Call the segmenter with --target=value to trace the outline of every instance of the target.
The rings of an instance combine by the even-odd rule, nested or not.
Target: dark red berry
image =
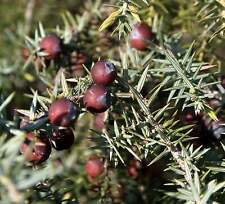
[[[59,126],[67,127],[70,126],[74,122],[77,116],[78,112],[76,107],[73,102],[68,99],[63,98],[65,99],[60,99],[53,102],[49,108],[48,115],[48,116],[50,123]]]
[[[41,51],[45,52],[47,54],[46,59],[50,60],[55,59],[58,57],[61,52],[61,42],[60,38],[55,35],[49,35],[45,37],[41,40],[40,45],[40,47]]]
[[[35,133],[30,132],[29,134],[28,132],[24,141],[20,146],[20,151],[24,156],[26,160],[33,163],[34,164],[39,164],[45,161],[49,158],[51,151],[51,146],[50,142],[47,137],[39,136],[39,137],[34,134]]]
[[[108,85],[110,84],[115,80],[116,76],[116,70],[115,66],[111,62],[103,61],[98,61],[93,67],[91,71],[91,75],[93,80],[96,84],[103,85]]]
[[[140,161],[135,160],[131,160],[131,161],[128,167],[128,172],[129,176],[135,179],[138,177],[140,172],[139,172],[141,168],[141,164]]]
[[[69,149],[73,144],[74,142],[74,135],[72,130],[70,129],[61,129],[59,130],[53,130],[53,131],[50,136],[50,138],[52,145],[55,149],[60,151],[61,150]]]
[[[85,166],[85,171],[89,177],[94,178],[95,178],[101,175],[104,171],[104,165],[102,161],[98,158],[96,157],[92,157],[94,158],[90,158],[86,163]]]
[[[184,118],[182,118],[184,122],[189,123],[190,123],[198,121],[199,118],[200,120],[200,115],[195,113],[195,112],[194,108],[185,108],[182,114],[182,117]]]
[[[188,122],[192,122],[194,120],[195,116],[193,112],[187,112],[185,115],[185,116],[184,120]]]
[[[86,109],[93,113],[99,113],[104,112],[110,107],[111,103],[111,97],[106,87],[99,85],[95,85],[92,85],[86,92],[84,96],[83,101],[84,104]]]
[[[146,24],[146,23],[142,22],[135,25],[134,26],[130,34],[130,41],[131,47],[132,47],[138,50],[143,51],[148,48],[149,45],[149,41],[153,39],[153,34],[150,27]]]
[[[24,60],[27,60],[29,58],[30,54],[30,52],[28,48],[22,48],[21,53],[22,56]]]

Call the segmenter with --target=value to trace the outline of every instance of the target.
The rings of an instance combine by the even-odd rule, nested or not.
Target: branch
[[[185,173],[184,177],[189,185],[192,179],[190,174],[186,174],[187,170],[186,168],[188,165],[188,164],[185,158],[182,154],[180,150],[172,143],[168,140],[168,137],[166,137],[166,130],[156,121],[155,120],[152,114],[147,106],[144,101],[142,97],[138,91],[129,84],[122,79],[121,78],[117,78],[118,81],[129,88],[133,94],[140,106],[143,111],[146,115],[148,119],[148,122],[152,125],[150,126],[154,127],[157,132],[158,133],[168,149],[179,166],[181,170],[183,170]]]

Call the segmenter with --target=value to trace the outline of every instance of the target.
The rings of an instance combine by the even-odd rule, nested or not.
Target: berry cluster
[[[77,109],[73,102],[69,100],[64,98],[65,99],[60,99],[53,102],[50,106],[48,112],[49,123],[53,125],[53,128],[47,132],[40,131],[40,133],[28,132],[24,141],[20,147],[20,152],[25,155],[25,159],[33,163],[34,164],[38,164],[43,162],[49,158],[51,151],[51,146],[58,151],[68,149],[71,147],[74,142],[74,136],[73,131],[69,128],[73,123],[77,117],[78,113]],[[20,124],[20,128],[26,127],[30,122],[28,118],[23,118]]]
[[[196,124],[194,128],[194,131],[192,131],[192,135],[197,138],[197,142],[200,142],[200,145],[204,144],[209,145],[214,141],[215,142],[220,141],[223,137],[224,132],[225,134],[224,121],[222,118],[217,118],[219,119],[215,121],[211,119],[208,115],[202,113],[196,114],[193,108],[187,108],[183,111],[182,116],[182,121],[186,124]],[[215,107],[215,100],[212,101],[212,100],[208,102],[211,106],[214,105]],[[218,101],[216,101],[216,103],[217,107],[214,108],[218,108]]]
[[[21,153],[25,155],[25,159],[35,164],[38,164],[46,160],[49,156],[51,152],[51,147],[59,151],[70,148],[74,142],[74,136],[73,132],[70,128],[74,123],[79,113],[78,106],[75,105],[74,102],[66,98],[63,98],[56,100],[49,106],[48,115],[48,120],[52,127],[50,131],[42,132],[38,133],[34,132],[28,132],[25,139],[20,148]],[[83,104],[86,110],[98,116],[96,122],[97,129],[102,129],[104,125],[102,121],[104,120],[106,110],[110,108],[112,100],[109,87],[115,80],[117,76],[116,68],[112,62],[102,60],[95,63],[91,70],[91,75],[93,83],[85,92],[83,98]],[[52,60],[58,60],[64,53],[65,46],[63,44],[61,39],[56,34],[52,34],[42,38],[39,44],[39,50],[41,58],[48,63]],[[143,22],[135,24],[130,34],[130,45],[137,50],[144,51],[149,48],[150,42],[154,39],[154,35],[149,26]],[[186,123],[191,123],[194,121],[198,121],[204,129],[208,130],[203,133],[207,135],[209,134],[219,139],[222,130],[217,122],[203,122],[206,121],[204,117],[195,115],[193,110],[184,112],[182,120]],[[90,178],[94,178],[102,174],[104,170],[103,162],[98,157],[88,159],[84,169]],[[82,65],[86,61],[84,53],[76,53],[72,52],[70,56],[69,65],[76,76],[82,76]],[[136,178],[138,174],[138,163],[136,162],[130,164],[128,172],[131,177]],[[26,48],[22,50],[22,55],[24,59],[28,59],[30,52]],[[24,121],[21,121],[21,127],[24,127]],[[33,59],[36,60],[40,58],[36,57]],[[222,77],[222,87],[224,80]]]
[[[223,92],[217,91],[217,87],[214,87],[215,97],[211,99],[208,101],[208,105],[217,113],[217,120],[214,120],[210,118],[207,114],[201,112],[197,114],[195,112],[193,108],[187,108],[183,111],[182,120],[185,124],[190,124],[195,123],[196,125],[194,128],[193,135],[198,138],[196,142],[199,142],[201,146],[202,144],[207,145],[211,145],[212,143],[216,143],[215,144],[224,139],[225,130],[223,113],[224,107],[224,97]],[[219,77],[221,89],[225,89],[225,78],[223,74]]]
[[[104,171],[104,165],[102,161],[97,157],[90,157],[87,161],[85,165],[85,171],[88,176],[89,179],[91,180],[101,175]]]
[[[91,75],[94,82],[94,84],[90,86],[84,95],[83,101],[85,108],[89,111],[93,113],[101,113],[106,111],[111,105],[111,98],[110,93],[107,86],[111,84],[115,80],[116,76],[116,71],[115,67],[112,63],[105,61],[98,61],[93,67],[91,71]]]
[[[78,107],[74,103],[74,102],[66,98],[56,99],[49,107],[48,112],[48,119],[51,129],[46,131],[41,130],[34,132],[28,132],[25,139],[20,148],[20,152],[25,155],[26,160],[34,164],[39,164],[46,160],[50,155],[51,151],[51,147],[59,151],[60,150],[69,149],[74,142],[74,136],[73,132],[70,128],[74,123],[79,113]],[[83,103],[86,109],[92,113],[101,113],[106,111],[111,105],[111,97],[107,86],[111,85],[117,76],[115,67],[112,63],[105,61],[99,61],[92,67],[91,74],[94,84],[87,89],[83,97]],[[61,39],[57,35],[53,34],[42,38],[39,44],[39,51],[44,54],[40,56],[46,61],[57,60],[63,52],[63,45]],[[97,159],[96,159],[89,165],[87,165],[86,169],[96,169],[93,164],[98,166],[101,162],[96,163]],[[23,56],[25,60],[29,57],[29,50],[23,48]],[[20,127],[23,128],[29,123],[29,120],[22,119]],[[73,61],[71,61],[71,65],[75,71],[81,67]],[[96,175],[101,173],[100,169],[96,174]],[[36,56],[35,60],[39,58]],[[95,177],[92,174],[91,177]]]
[[[26,160],[34,164],[40,164],[49,158],[52,147],[58,151],[68,149],[71,147],[74,142],[74,135],[71,128],[79,114],[79,108],[74,103],[74,102],[66,98],[62,98],[54,101],[49,107],[47,115],[51,129],[43,132],[38,130],[34,132],[28,132],[23,143],[20,145],[20,152],[24,155]],[[96,115],[96,123],[95,125],[100,131],[104,126],[105,111],[111,106],[112,102],[109,87],[115,80],[117,76],[116,68],[112,62],[102,60],[95,63],[91,70],[91,75],[93,83],[85,92],[83,98],[83,104],[86,110]],[[57,61],[64,57],[68,56],[68,51],[62,40],[55,34],[51,34],[42,38],[39,43],[38,51],[32,58],[36,65],[40,68],[48,66],[51,60]],[[149,43],[153,38],[153,34],[150,27],[146,23],[142,22],[135,25],[134,26],[130,34],[130,46],[138,50],[143,51],[149,47]],[[69,56],[68,65],[71,70],[70,76],[83,77],[83,65],[87,61],[87,57],[81,52],[73,52]],[[85,165],[85,171],[90,181],[95,178],[104,173],[104,164],[100,158],[91,156],[87,161]],[[137,168],[136,163],[129,167],[128,171],[130,176],[136,178],[137,176]],[[28,59],[31,53],[29,49],[25,48],[22,51],[22,57],[26,60]],[[20,127],[22,128],[28,124],[29,124],[29,119],[23,118]]]

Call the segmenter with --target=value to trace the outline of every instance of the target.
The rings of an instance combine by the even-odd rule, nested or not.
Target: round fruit
[[[104,165],[103,163],[99,158],[95,157],[96,158],[91,158],[86,162],[85,167],[85,171],[89,177],[90,176],[91,178],[95,178],[102,174],[104,171]]]
[[[91,75],[93,80],[96,84],[103,85],[108,85],[112,83],[115,80],[116,76],[116,69],[114,65],[114,64],[111,63],[106,61],[98,61],[93,67],[91,71]]]
[[[58,57],[61,52],[61,42],[60,38],[55,35],[49,35],[45,37],[41,40],[39,47],[40,46],[41,51],[45,52],[47,54],[46,59],[50,60],[55,59]]]
[[[131,160],[131,161],[128,167],[128,172],[129,176],[133,178],[134,179],[136,179],[139,175],[140,172],[139,172],[141,168],[141,163],[139,161],[135,160]]]
[[[185,108],[182,114],[183,120],[184,122],[189,123],[195,122],[199,120],[200,119],[200,115],[195,113],[195,112],[194,108]]]
[[[99,85],[95,85],[92,85],[86,92],[83,99],[83,102],[87,110],[88,110],[93,113],[99,113],[104,112],[110,107],[111,103],[111,97],[106,87]]]
[[[20,151],[24,156],[26,160],[33,163],[34,164],[39,164],[45,161],[49,158],[51,151],[51,146],[50,142],[47,137],[37,137],[34,133],[30,132],[29,134],[28,132],[24,141],[20,146]]]
[[[68,99],[63,98],[65,99],[60,99],[53,102],[49,108],[48,115],[48,116],[50,123],[59,126],[67,127],[69,126],[74,122],[77,116],[78,112],[76,107],[73,102]]]
[[[146,23],[142,22],[135,25],[134,26],[130,34],[130,41],[131,47],[132,47],[138,50],[143,51],[149,46],[149,41],[152,40],[153,36],[153,34],[150,27],[146,24]]]
[[[62,150],[68,149],[73,145],[74,141],[74,135],[72,130],[70,129],[63,129],[59,130],[54,130],[50,136],[50,138],[52,145],[55,149],[59,151]]]

